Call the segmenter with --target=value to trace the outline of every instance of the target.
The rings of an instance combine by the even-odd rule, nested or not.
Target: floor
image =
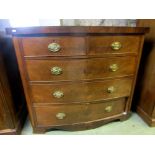
[[[152,128],[147,125],[136,113],[133,113],[131,117],[127,120],[123,122],[121,122],[119,121],[110,123],[95,129],[88,130],[82,131],[71,132],[65,131],[59,131],[59,130],[47,132],[46,131],[45,135],[155,135],[155,127],[153,128],[152,126]],[[22,134],[25,135],[29,135],[33,134],[31,125],[29,120],[28,118],[23,129]]]

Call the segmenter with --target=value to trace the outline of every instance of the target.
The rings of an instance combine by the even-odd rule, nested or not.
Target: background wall
[[[8,27],[17,27],[34,26],[61,26],[59,25],[66,26],[136,26],[136,20],[134,19],[23,19],[19,20],[15,19],[0,19],[0,33],[3,34],[5,33],[5,28]]]
[[[8,19],[0,19],[0,34],[3,35],[5,34],[5,29],[6,27],[10,27],[10,23]]]
[[[61,23],[62,25],[75,26],[136,26],[136,20],[134,19],[61,19]]]

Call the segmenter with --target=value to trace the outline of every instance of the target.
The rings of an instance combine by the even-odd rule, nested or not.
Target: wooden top
[[[145,27],[116,27],[94,26],[43,26],[41,27],[25,27],[11,28],[7,28],[6,30],[7,34],[18,35],[38,34],[56,33],[90,33],[100,33],[111,34],[115,33],[119,34],[124,33],[145,33],[149,32],[149,28]]]

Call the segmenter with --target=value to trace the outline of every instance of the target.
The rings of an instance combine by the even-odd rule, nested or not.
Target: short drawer
[[[44,84],[33,84],[31,85],[32,97],[32,102],[35,103],[49,103],[53,104],[58,103],[83,102],[87,102],[103,100],[111,99],[120,97],[129,96],[133,80],[129,78],[123,78],[121,79],[117,79],[100,81],[88,82],[66,82],[62,83]]]
[[[26,56],[68,56],[85,55],[86,53],[86,47],[85,38],[83,37],[68,37],[62,36],[60,37],[28,37],[22,38],[22,44],[25,57]]]
[[[140,44],[140,37],[138,36],[92,36],[88,38],[89,50],[89,55],[97,55],[114,54],[132,53],[136,54],[138,53]]]
[[[114,116],[119,114],[123,114],[125,107],[125,98],[123,98],[118,100],[107,102],[98,103],[88,104],[81,104],[71,105],[73,104],[65,105],[58,105],[38,106],[34,107],[34,110],[36,114],[37,125],[40,126],[47,126],[64,125],[76,123],[80,123],[85,122],[92,121],[105,118]]]
[[[128,56],[125,57],[118,57],[108,58],[101,58],[81,59],[54,59],[34,60],[29,60],[31,59],[26,60],[26,64],[28,75],[30,81],[64,81],[81,80],[98,79],[102,79],[112,77],[119,77],[133,75],[135,72],[136,61],[136,57]]]

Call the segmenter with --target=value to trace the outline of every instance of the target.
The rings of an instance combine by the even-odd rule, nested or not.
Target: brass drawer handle
[[[62,74],[62,70],[63,72],[62,68],[56,66],[51,68],[51,73],[54,75],[58,75]]]
[[[112,72],[114,72],[118,70],[118,65],[116,64],[111,64],[113,65],[109,65],[111,66],[109,67]]]
[[[112,106],[108,106],[105,108],[105,112],[111,112],[112,110]]]
[[[49,51],[54,52],[58,52],[61,48],[61,46],[57,43],[50,43],[48,46]]]
[[[114,86],[110,86],[109,88],[108,86],[107,92],[109,93],[113,93],[115,90]]]
[[[64,95],[65,94],[61,91],[55,91],[53,94],[54,97],[57,98],[62,98]]]
[[[111,44],[111,48],[114,50],[119,50],[122,46],[120,42],[114,42]]]
[[[66,114],[64,113],[57,113],[56,116],[56,118],[61,120],[65,118],[66,116]]]

